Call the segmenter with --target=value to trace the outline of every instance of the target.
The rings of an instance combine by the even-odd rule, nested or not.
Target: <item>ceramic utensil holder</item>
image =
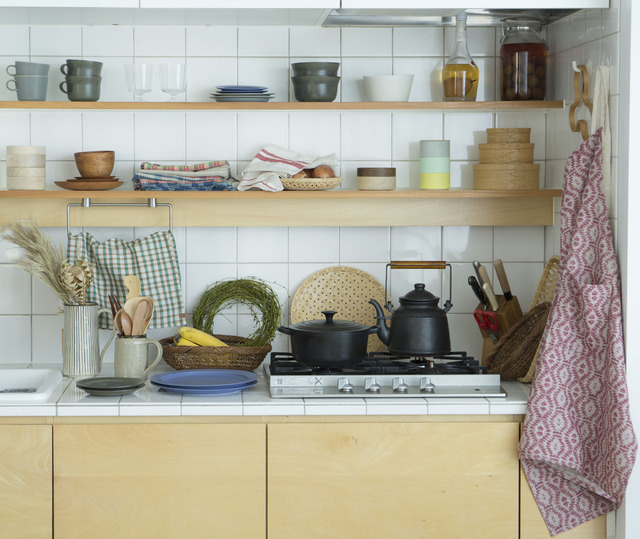
[[[498,325],[498,340],[516,323],[521,319],[523,315],[517,296],[512,296],[511,300],[507,301],[502,294],[495,297],[498,302],[498,308],[495,313]],[[482,359],[481,364],[485,364],[485,359],[495,345],[495,343],[486,331],[479,329],[482,335],[483,339]],[[476,308],[476,310],[485,310],[488,312],[494,312],[490,307],[485,308],[481,302]]]
[[[420,189],[450,189],[450,140],[420,140]]]
[[[6,146],[6,156],[7,190],[44,190],[46,182],[46,146]]]
[[[163,350],[162,346],[158,341],[146,338],[146,336],[121,336],[116,338],[115,345],[114,365],[115,375],[119,377],[134,378],[145,378],[151,369],[159,363],[163,356]],[[155,357],[149,365],[148,356],[148,349],[155,346]]]
[[[80,304],[64,304],[63,354],[63,375],[68,377],[77,378],[91,377],[99,374],[101,370],[103,357],[106,350],[115,336],[115,326],[108,341],[101,352],[99,346],[99,337],[98,316],[102,313],[111,313],[108,308],[99,308],[96,303]]]

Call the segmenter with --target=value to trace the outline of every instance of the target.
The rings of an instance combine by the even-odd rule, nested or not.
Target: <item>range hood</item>
[[[455,26],[455,16],[462,11],[458,9],[335,9],[330,12],[321,25],[327,27],[339,27],[352,26],[359,27],[368,26],[372,27],[401,26]],[[540,20],[546,25],[575,13],[578,9],[497,9],[493,10],[485,9],[466,9],[468,26],[501,26],[503,20],[512,18]]]

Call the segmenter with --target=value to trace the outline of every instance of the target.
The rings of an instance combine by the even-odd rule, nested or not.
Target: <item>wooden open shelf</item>
[[[261,191],[178,192],[124,191],[72,191],[62,190],[40,191],[0,191],[0,223],[6,223],[18,219],[32,218],[41,226],[66,226],[67,204],[80,202],[85,198],[97,203],[140,203],[152,199],[173,205],[173,226],[444,226],[451,225],[484,226],[553,225],[553,198],[561,196],[561,190],[504,190],[486,191],[453,189],[440,191],[414,190],[379,191],[284,191],[273,193]],[[167,208],[128,207],[104,207],[96,206],[91,208],[71,207],[71,222],[73,226],[146,226],[167,226]]]
[[[349,111],[358,110],[455,110],[459,111],[488,110],[530,110],[541,111],[564,108],[564,101],[499,101],[477,102],[314,102],[219,102],[212,101],[204,102],[81,102],[59,101],[0,101],[0,109],[26,109],[95,110],[345,110]]]

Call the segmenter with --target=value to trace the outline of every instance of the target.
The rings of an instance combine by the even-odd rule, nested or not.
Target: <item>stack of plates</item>
[[[126,395],[132,393],[138,389],[142,388],[145,384],[145,380],[140,378],[114,377],[97,377],[78,380],[75,386],[94,396],[117,396]]]
[[[191,370],[184,370],[153,375],[150,379],[151,383],[165,390],[177,393],[209,395],[214,394],[230,394],[240,391],[257,383],[257,375],[253,372],[237,370],[209,369],[195,369]]]
[[[219,102],[265,102],[270,100],[274,94],[268,92],[268,88],[259,86],[217,86],[215,93],[211,94],[212,98]]]

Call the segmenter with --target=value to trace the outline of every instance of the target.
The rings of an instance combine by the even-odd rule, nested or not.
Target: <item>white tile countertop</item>
[[[237,393],[226,395],[184,395],[165,391],[147,382],[145,386],[129,395],[109,397],[92,396],[77,387],[74,380],[67,378],[61,380],[47,400],[39,402],[21,402],[19,398],[14,402],[7,401],[0,403],[0,417],[21,417],[64,416],[68,417],[169,416],[326,416],[350,415],[386,416],[393,415],[524,415],[530,389],[528,385],[510,381],[502,381],[501,385],[508,394],[503,398],[370,398],[351,398],[347,399],[331,398],[271,398],[267,382],[260,367],[257,384]],[[101,376],[113,376],[113,365],[105,365]],[[152,373],[171,370],[167,365]],[[35,366],[41,368],[51,368],[51,365]]]

